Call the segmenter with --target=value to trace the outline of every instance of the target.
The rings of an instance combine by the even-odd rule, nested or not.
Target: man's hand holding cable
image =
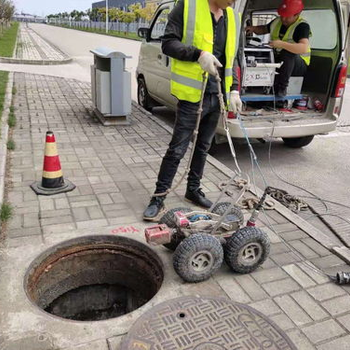
[[[203,70],[209,73],[210,74],[215,76],[217,72],[217,68],[221,68],[223,66],[222,65],[216,57],[212,54],[206,51],[202,51],[198,60],[198,62]]]
[[[229,109],[236,115],[241,112],[242,108],[242,102],[240,98],[239,92],[236,90],[234,90],[230,92],[230,107]]]

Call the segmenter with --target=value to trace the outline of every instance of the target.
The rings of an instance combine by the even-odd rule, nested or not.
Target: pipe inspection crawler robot
[[[176,272],[185,282],[200,282],[206,280],[220,268],[224,260],[234,272],[245,274],[253,271],[263,263],[269,255],[270,247],[269,239],[266,233],[254,225],[265,200],[267,193],[267,188],[244,227],[244,218],[241,208],[229,202],[218,202],[209,210],[193,210],[189,208],[182,207],[171,209],[160,219],[159,224],[145,229],[146,241],[152,245],[163,245],[167,248],[174,251],[173,265]]]

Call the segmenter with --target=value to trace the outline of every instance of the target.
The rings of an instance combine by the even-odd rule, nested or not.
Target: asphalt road
[[[264,179],[256,168],[252,171],[248,148],[245,142],[235,142],[239,162],[242,169],[250,173],[259,187],[263,188],[266,184],[287,190],[290,194],[311,196],[309,194],[282,181],[279,177],[290,183],[306,189],[325,200],[340,202],[350,207],[350,112],[350,85],[345,94],[345,100],[338,130],[328,135],[317,136],[311,144],[301,149],[292,149],[285,147],[281,140],[275,140],[264,144],[253,140],[253,146],[259,162]],[[132,97],[136,100],[136,87],[135,70],[137,65],[140,42],[60,28],[39,24],[33,24],[33,28],[40,34],[72,57],[74,61],[71,65],[76,68],[72,70],[71,77],[87,81],[90,77],[90,66],[92,62],[92,56],[89,51],[100,46],[108,46],[133,57],[127,61],[127,67],[132,73]],[[337,217],[328,215],[325,216],[348,243],[350,246],[350,225]],[[233,169],[234,165],[227,143],[219,146],[215,153],[215,157],[229,167]],[[328,213],[340,214],[345,219],[350,220],[350,209],[328,203]],[[156,108],[153,113],[171,125],[174,119],[174,113],[164,108]],[[327,212],[322,203],[305,198],[321,212]],[[319,221],[313,220],[315,224],[322,228]],[[67,67],[67,72],[71,68]]]

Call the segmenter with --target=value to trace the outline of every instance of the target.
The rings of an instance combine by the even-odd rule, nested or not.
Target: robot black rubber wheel
[[[270,242],[266,233],[260,229],[255,227],[244,227],[235,232],[227,241],[224,248],[225,260],[227,264],[233,271],[244,274],[252,272],[266,260],[270,251]]]
[[[224,255],[222,246],[220,242],[216,237],[206,234],[194,234],[184,239],[175,250],[173,258],[173,265],[176,272],[184,281],[193,283],[194,282],[198,282],[205,281],[221,267],[223,260],[223,255]]]
[[[231,204],[230,202],[218,202],[214,207],[212,211],[214,214],[223,215],[227,209]],[[227,214],[232,214],[236,216],[237,216],[240,225],[243,225],[244,221],[244,216],[242,210],[238,206],[234,205],[233,205],[229,213]]]
[[[192,209],[185,207],[178,207],[170,210],[165,213],[161,218],[159,222],[159,224],[165,224],[170,228],[175,228],[176,226],[174,215],[175,212],[180,211],[184,213],[188,213],[188,212],[192,211]],[[172,235],[171,243],[163,244],[165,245],[163,246],[172,251],[174,251],[184,238],[183,236],[178,234],[176,234]]]

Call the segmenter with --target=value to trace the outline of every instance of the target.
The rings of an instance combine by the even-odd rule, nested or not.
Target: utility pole
[[[108,14],[108,0],[106,0],[106,33],[108,33],[108,19],[109,21]]]

